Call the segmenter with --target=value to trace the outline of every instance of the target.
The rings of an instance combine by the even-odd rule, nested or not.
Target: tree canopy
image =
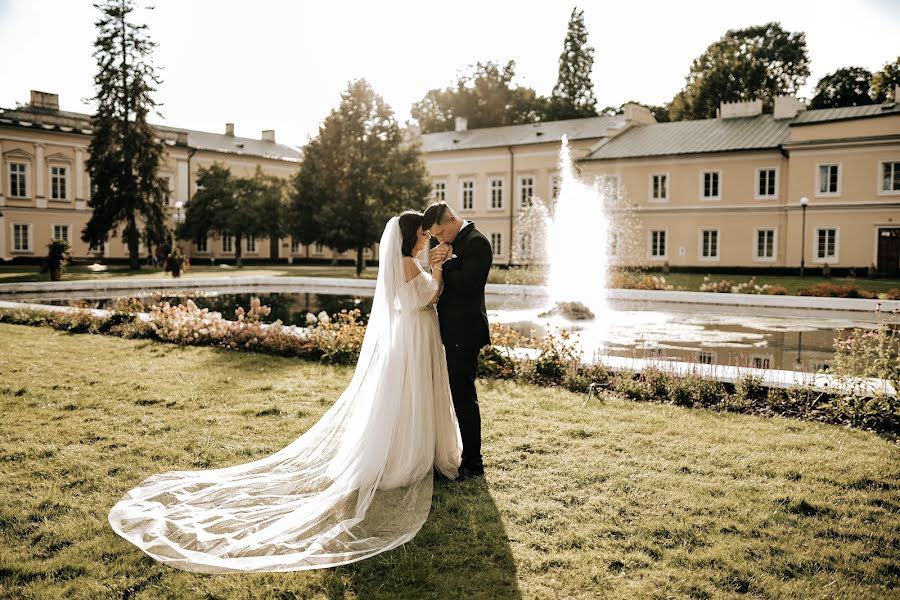
[[[693,62],[684,87],[673,99],[669,107],[671,120],[683,120],[713,118],[722,101],[761,99],[765,109],[772,109],[775,95],[796,94],[810,73],[805,33],[785,31],[779,23],[774,22],[738,30],[729,30],[721,39],[709,46],[705,52]]]
[[[412,105],[411,114],[423,133],[429,133],[454,130],[456,116],[467,117],[469,128],[480,128],[538,122],[546,112],[545,101],[531,87],[520,86],[515,83],[515,61],[510,61],[503,65],[490,61],[470,66],[468,72],[459,76],[456,83],[443,89],[432,89],[425,94],[424,98]]]
[[[270,213],[273,197],[280,192],[270,176],[265,176],[258,167],[254,177],[234,177],[227,166],[217,162],[210,166],[198,168],[197,190],[185,208],[185,218],[179,229],[179,237],[198,243],[210,234],[220,237],[232,237],[236,263],[240,268],[243,264],[243,241],[249,236],[262,236],[268,234],[271,226],[270,221],[278,217]]]
[[[357,274],[364,268],[364,249],[372,246],[379,240],[387,219],[405,209],[423,206],[430,190],[425,167],[416,144],[406,140],[390,108],[364,79],[349,83],[339,105],[325,119],[316,137],[307,144],[292,196],[290,223],[293,235],[304,243],[318,241],[340,252],[352,249],[357,250]]]
[[[893,61],[888,63],[879,71],[873,74],[870,83],[870,93],[874,102],[879,103],[887,101],[897,101],[895,94],[896,85],[900,85],[900,55]]]
[[[814,109],[867,105],[873,103],[869,93],[872,74],[867,69],[859,67],[844,67],[822,77],[817,84],[814,95],[810,102],[809,108]]]

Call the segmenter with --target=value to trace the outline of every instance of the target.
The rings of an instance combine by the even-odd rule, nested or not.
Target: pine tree
[[[591,79],[594,57],[594,50],[587,42],[587,32],[584,20],[584,12],[576,7],[571,14],[562,52],[559,59],[559,70],[557,82],[551,94],[550,105],[546,120],[557,120],[592,117],[597,115],[597,104]]]
[[[93,187],[89,205],[93,212],[82,233],[82,239],[91,244],[104,243],[122,227],[122,239],[127,244],[130,269],[140,269],[141,224],[145,241],[152,245],[167,238],[164,211],[165,183],[157,174],[164,150],[147,120],[147,114],[157,106],[151,95],[161,81],[150,58],[156,45],[149,37],[146,25],[133,23],[131,16],[136,9],[135,0],[108,0],[94,6],[102,13],[97,23],[98,35],[94,45],[98,71],[95,78],[97,110],[92,119],[93,135],[90,144],[87,165]]]

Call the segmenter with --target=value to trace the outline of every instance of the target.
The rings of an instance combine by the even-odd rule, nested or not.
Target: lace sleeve
[[[415,278],[412,284],[415,290],[415,297],[418,305],[423,307],[432,304],[432,300],[438,292],[439,285],[430,274],[423,272]]]

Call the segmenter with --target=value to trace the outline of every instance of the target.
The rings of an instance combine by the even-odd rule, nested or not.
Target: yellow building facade
[[[53,239],[64,239],[71,244],[73,258],[118,259],[127,257],[127,247],[119,236],[111,238],[103,247],[91,248],[80,239],[81,233],[90,216],[89,200],[91,187],[86,165],[91,134],[90,115],[59,110],[57,95],[32,91],[30,103],[20,108],[0,110],[0,255],[1,260],[34,259],[45,255],[47,246]],[[165,157],[159,173],[169,184],[167,203],[170,224],[174,225],[185,205],[196,191],[197,170],[217,162],[224,164],[236,176],[252,176],[258,166],[267,174],[287,178],[297,172],[300,156],[299,150],[275,141],[274,131],[264,131],[259,139],[236,137],[232,123],[221,134],[160,126],[155,129],[165,148]],[[227,259],[235,254],[233,241],[209,236],[204,243],[179,242],[186,253],[196,259]],[[249,259],[271,259],[273,254],[268,239],[243,240],[242,254]],[[291,248],[288,241],[280,240],[277,255],[286,259],[293,251],[298,255],[307,253],[305,248]],[[149,249],[142,248],[145,257]]]
[[[560,136],[569,136],[579,177],[588,180],[603,177],[612,191],[608,199],[612,230],[610,251],[614,263],[625,266],[654,265],[693,269],[776,269],[787,270],[828,268],[859,273],[870,270],[896,277],[900,268],[900,109],[895,103],[809,111],[795,98],[779,97],[773,114],[762,114],[761,102],[722,103],[718,118],[659,124],[639,107],[629,106],[621,116],[468,131],[460,124],[456,131],[422,136],[425,159],[435,186],[435,197],[446,199],[461,215],[477,222],[480,229],[495,242],[495,264],[517,263],[509,243],[521,243],[522,233],[516,231],[516,212],[528,207],[527,194],[553,200]],[[513,202],[496,209],[492,199],[497,185],[512,193]],[[591,230],[588,222],[580,236]]]

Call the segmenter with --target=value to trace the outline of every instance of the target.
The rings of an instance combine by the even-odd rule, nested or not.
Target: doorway
[[[879,274],[888,277],[896,277],[900,276],[900,228],[879,228],[878,233],[877,268]]]

